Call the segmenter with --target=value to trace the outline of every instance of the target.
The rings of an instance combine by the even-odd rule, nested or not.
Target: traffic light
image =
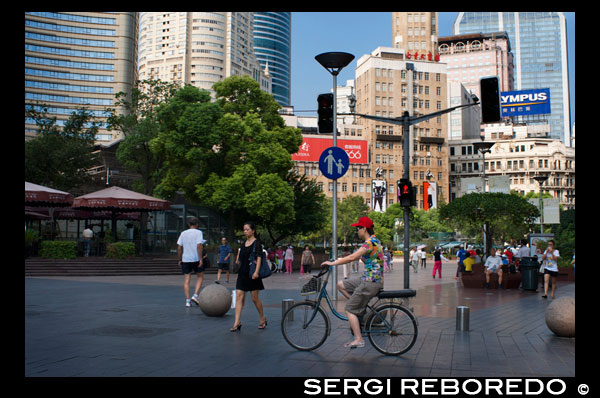
[[[500,93],[498,76],[493,76],[495,77],[481,78],[480,81],[481,109],[482,113],[481,123],[484,124],[489,123],[500,122],[502,118],[501,116]]]
[[[413,187],[409,179],[402,179],[397,182],[397,192],[398,200],[402,206],[406,206],[407,207],[413,205],[414,198],[413,200],[414,193]]]
[[[319,133],[333,133],[333,93],[327,93],[325,94],[320,94],[317,99],[318,105],[318,125]]]

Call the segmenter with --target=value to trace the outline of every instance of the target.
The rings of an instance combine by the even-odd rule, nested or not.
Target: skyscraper
[[[25,12],[25,104],[34,106],[36,110],[41,111],[41,104],[48,105],[48,115],[57,117],[57,125],[62,125],[77,108],[85,107],[101,122],[105,121],[105,108],[113,106],[116,93],[129,91],[137,77],[137,12]],[[111,141],[117,138],[117,132],[106,130],[106,124],[102,124],[96,137],[97,141]],[[37,129],[34,120],[25,119],[25,138],[35,135]]]
[[[254,48],[256,56],[263,70],[268,70],[272,78],[272,93],[276,101],[282,106],[289,106],[291,101],[291,12],[254,12]]]
[[[548,118],[550,126],[550,137],[561,140],[567,146],[571,146],[569,88],[567,62],[567,44],[565,15],[561,12],[460,12],[453,26],[453,34],[459,34],[504,31],[508,33],[514,56],[514,89],[519,90],[543,88],[550,88],[551,113]]]
[[[153,78],[168,81],[179,81],[212,92],[211,88],[214,83],[232,75],[248,75],[258,82],[263,90],[271,93],[271,76],[263,71],[254,54],[253,41],[253,13],[249,12],[142,12],[140,16],[139,59],[139,75],[141,80]]]
[[[404,49],[407,53],[430,54],[434,56],[437,54],[438,48],[437,12],[392,12],[393,26],[393,39],[394,47]]]

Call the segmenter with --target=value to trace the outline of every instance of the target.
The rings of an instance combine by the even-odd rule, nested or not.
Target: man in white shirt
[[[84,244],[84,257],[88,257],[90,253],[90,248],[91,240],[93,237],[93,230],[88,227],[86,227],[83,232]]]
[[[502,258],[500,254],[493,248],[491,248],[490,255],[485,262],[484,267],[486,268],[485,272],[486,276],[486,288],[490,289],[490,275],[495,272],[498,274],[498,289],[501,289],[502,277]]]
[[[186,298],[186,307],[190,307],[190,290],[189,292],[192,270],[198,277],[195,288],[195,292],[191,299],[195,304],[199,305],[198,296],[204,277],[204,269],[202,261],[202,253],[204,240],[202,232],[198,228],[199,221],[195,217],[190,219],[188,223],[190,228],[182,232],[179,237],[177,242],[178,248],[178,258],[184,277],[184,290]]]

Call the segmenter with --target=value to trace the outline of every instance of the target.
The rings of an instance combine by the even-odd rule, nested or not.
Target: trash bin
[[[522,286],[524,290],[531,290],[536,291],[538,286],[538,274],[539,264],[536,257],[522,257],[520,261],[519,268],[522,275]]]

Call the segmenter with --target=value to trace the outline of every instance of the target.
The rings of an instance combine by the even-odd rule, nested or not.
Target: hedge
[[[116,243],[111,243],[107,244],[105,257],[110,258],[123,259],[135,256],[135,244],[132,242],[118,242]]]
[[[77,243],[73,241],[41,241],[41,247],[40,256],[44,258],[59,259],[75,259],[77,251]]]

